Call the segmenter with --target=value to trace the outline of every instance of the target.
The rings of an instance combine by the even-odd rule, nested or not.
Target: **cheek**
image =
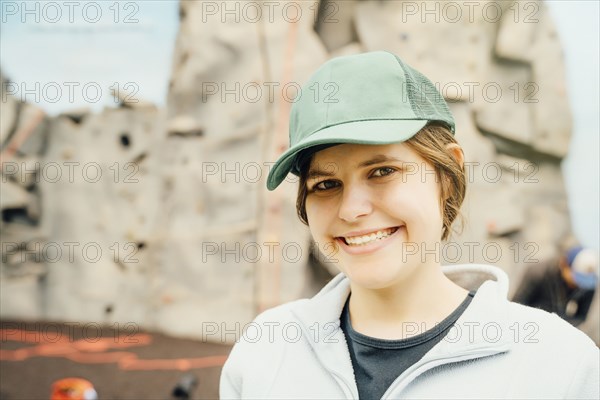
[[[420,182],[416,182],[411,184],[400,185],[392,190],[383,191],[376,197],[380,199],[380,203],[386,210],[388,214],[396,216],[400,220],[404,221],[413,232],[422,231],[426,228],[428,229],[433,225],[438,225],[442,219],[439,201],[439,194],[435,185],[424,184]]]
[[[307,197],[305,204],[305,209],[310,231],[315,239],[323,234],[325,222],[328,214],[326,208],[321,203],[323,202],[316,201],[310,197]]]
[[[309,223],[309,225],[313,225],[312,222],[314,219],[314,208],[313,204],[308,197],[305,200],[304,204],[304,208],[307,219]]]

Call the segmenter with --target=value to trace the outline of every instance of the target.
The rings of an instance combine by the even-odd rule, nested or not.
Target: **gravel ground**
[[[0,321],[0,400],[14,400],[18,399],[45,400],[50,399],[50,389],[53,382],[64,377],[80,377],[92,382],[101,399],[169,399],[174,388],[185,374],[190,373],[197,377],[198,383],[190,399],[217,399],[220,371],[231,346],[174,338],[155,333],[139,332],[134,336],[132,331],[120,331],[95,325],[77,324],[73,326],[46,322],[28,323],[16,321]],[[26,348],[37,353],[30,354],[20,360],[10,360],[18,354],[13,351]],[[206,360],[208,365],[201,366]]]

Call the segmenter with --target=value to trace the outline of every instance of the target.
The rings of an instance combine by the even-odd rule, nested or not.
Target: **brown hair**
[[[441,194],[440,203],[443,219],[443,227],[441,239],[446,241],[452,230],[452,224],[456,218],[460,216],[460,209],[466,193],[466,179],[464,169],[446,148],[448,144],[458,144],[451,132],[445,126],[434,124],[429,124],[411,138],[404,142],[421,157],[435,168],[438,182],[441,182],[440,187]],[[309,226],[305,208],[308,191],[306,183],[309,167],[314,153],[303,158],[300,164],[299,186],[296,204],[298,217],[305,225]]]

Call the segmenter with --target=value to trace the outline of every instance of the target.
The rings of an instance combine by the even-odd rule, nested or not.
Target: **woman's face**
[[[388,287],[407,279],[427,265],[439,265],[439,245],[443,225],[439,199],[440,195],[439,184],[434,168],[403,142],[386,145],[370,145],[344,144],[331,147],[316,153],[311,161],[307,183],[306,212],[312,235],[322,253],[350,278],[352,282],[366,288],[377,289]]]

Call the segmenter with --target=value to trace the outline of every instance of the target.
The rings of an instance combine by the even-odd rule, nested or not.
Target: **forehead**
[[[313,155],[311,162],[311,168],[321,164],[333,163],[342,165],[355,166],[369,159],[384,158],[378,156],[385,156],[389,158],[396,158],[406,162],[421,159],[409,146],[404,143],[391,143],[393,144],[377,145],[351,144],[342,144],[327,148],[317,152]]]
[[[409,164],[417,166],[428,162],[422,158],[409,146],[404,143],[392,143],[394,144],[380,145],[343,144],[330,147],[315,153],[308,168],[307,179],[312,179],[324,176],[333,176],[342,171],[357,171],[374,166],[381,166],[386,164],[393,165],[404,165]]]

